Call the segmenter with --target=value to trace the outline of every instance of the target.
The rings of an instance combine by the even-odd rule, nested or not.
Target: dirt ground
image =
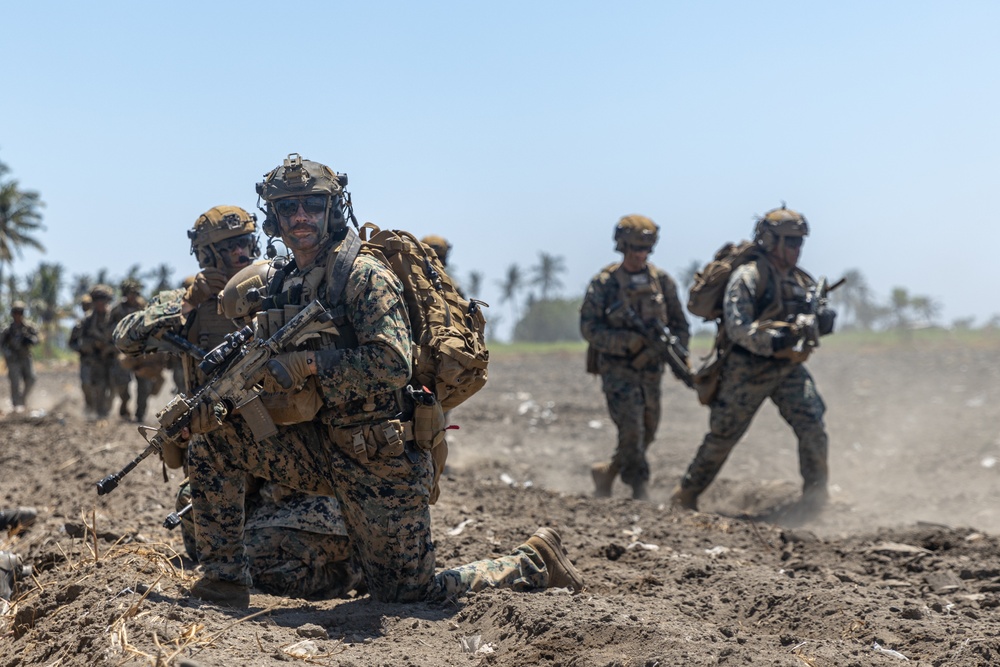
[[[432,508],[439,567],[506,553],[541,525],[556,526],[589,587],[578,596],[556,589],[536,593],[482,592],[449,604],[380,604],[368,598],[308,602],[253,593],[249,612],[234,612],[188,601],[183,590],[195,577],[177,534],[162,528],[178,478],[164,484],[158,463],[148,459],[112,493],[98,498],[94,482],[127,463],[143,446],[134,424],[114,422],[102,429],[83,421],[75,366],[45,370],[32,399],[36,414],[3,416],[0,427],[0,505],[35,505],[40,519],[26,532],[0,537],[0,547],[23,554],[35,571],[0,621],[0,665],[266,665],[299,660],[322,665],[571,665],[575,666],[774,665],[863,667],[909,661],[921,665],[1000,665],[1000,342],[978,345],[912,343],[857,349],[827,344],[809,364],[828,406],[833,501],[821,515],[804,522],[785,511],[799,487],[794,437],[770,406],[765,408],[704,498],[700,513],[671,511],[666,499],[703,436],[708,414],[687,389],[669,377],[664,380],[664,420],[652,452],[651,502],[632,502],[620,484],[613,499],[590,498],[589,464],[610,454],[614,436],[597,379],[584,374],[582,354],[494,356],[486,389],[453,413],[452,452],[441,502]],[[1,380],[0,405],[9,404],[6,380]]]

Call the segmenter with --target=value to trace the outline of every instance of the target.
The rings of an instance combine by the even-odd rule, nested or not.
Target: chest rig
[[[620,265],[611,272],[618,287],[618,298],[625,304],[635,310],[643,321],[647,323],[657,322],[662,323],[667,323],[667,307],[659,273],[653,267],[647,266],[644,270],[637,273],[629,273]],[[625,323],[608,322],[613,326],[625,327]]]

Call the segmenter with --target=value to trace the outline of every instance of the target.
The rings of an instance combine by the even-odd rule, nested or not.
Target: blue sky
[[[177,280],[197,269],[184,233],[202,211],[221,203],[255,209],[254,183],[292,151],[349,174],[358,218],[389,227],[443,235],[453,243],[452,260],[461,281],[473,270],[483,272],[491,316],[509,324],[510,310],[500,305],[498,283],[513,262],[528,272],[543,251],[564,258],[563,296],[579,295],[597,269],[616,259],[611,238],[617,217],[634,211],[651,216],[663,229],[652,261],[674,273],[695,260],[706,261],[724,241],[749,237],[753,215],[785,202],[808,216],[812,229],[801,263],[816,276],[858,268],[880,296],[898,285],[942,303],[942,322],[973,315],[981,323],[1000,309],[988,296],[1000,237],[995,219],[1000,140],[1000,2],[653,2],[365,3],[183,2],[9,3],[4,9],[5,83],[0,108],[0,156],[24,188],[39,190],[45,203],[45,256],[29,253],[13,267],[22,275],[43,260],[62,263],[70,276],[104,269],[119,278],[133,265],[172,264]]]

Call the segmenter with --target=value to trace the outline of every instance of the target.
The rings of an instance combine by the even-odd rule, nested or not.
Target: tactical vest
[[[666,273],[648,263],[646,269],[634,274],[625,271],[620,262],[606,266],[600,273],[608,275],[618,285],[618,295],[616,301],[620,301],[635,310],[644,322],[651,322],[657,320],[664,323],[668,321],[667,307],[662,282]],[[589,374],[603,374],[607,363],[620,364],[624,358],[610,356],[600,352],[592,345],[588,345],[586,360],[586,369]],[[608,325],[614,328],[630,328],[623,315],[625,308],[614,308],[606,315]]]
[[[618,285],[620,298],[638,313],[643,322],[649,323],[656,321],[663,323],[668,321],[667,308],[662,283],[665,274],[655,266],[647,264],[646,270],[635,273],[629,273],[619,263],[611,273]]]
[[[113,333],[115,324],[111,318],[111,313],[107,312],[102,316],[95,312],[91,312],[84,320],[81,331],[81,357],[92,359],[104,358],[114,356],[111,352],[94,349],[93,343],[98,341],[108,343],[113,349]]]
[[[257,315],[259,325],[265,320],[265,335],[271,335],[313,300],[319,300],[332,315],[332,323],[328,328],[313,335],[295,348],[296,350],[349,349],[358,347],[357,334],[345,314],[345,291],[340,288],[336,303],[330,302],[330,283],[339,278],[345,281],[353,263],[347,264],[344,244],[334,245],[318,257],[311,267],[301,272],[293,260],[277,271],[268,288],[269,297],[265,301],[266,309]],[[264,396],[264,402],[272,416],[284,409],[289,412],[289,423],[307,422],[318,414],[319,421],[339,428],[392,418],[400,413],[400,399],[395,392],[373,395],[335,406],[327,406],[323,400],[324,393],[318,377],[311,376],[302,390],[291,395]]]
[[[237,329],[234,323],[218,312],[218,299],[210,299],[199,303],[189,315],[181,332],[184,338],[205,352],[209,351],[223,342],[225,336]],[[185,354],[181,358],[186,387],[185,391],[202,386],[208,380],[198,367],[199,361],[189,354]]]

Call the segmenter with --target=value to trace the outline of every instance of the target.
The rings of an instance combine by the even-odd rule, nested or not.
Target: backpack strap
[[[335,323],[342,324],[344,320],[346,307],[341,302],[341,297],[344,291],[352,266],[362,247],[362,241],[358,234],[348,227],[346,235],[337,252],[332,254],[332,260],[327,263],[327,275],[328,301],[333,307],[331,311]]]

